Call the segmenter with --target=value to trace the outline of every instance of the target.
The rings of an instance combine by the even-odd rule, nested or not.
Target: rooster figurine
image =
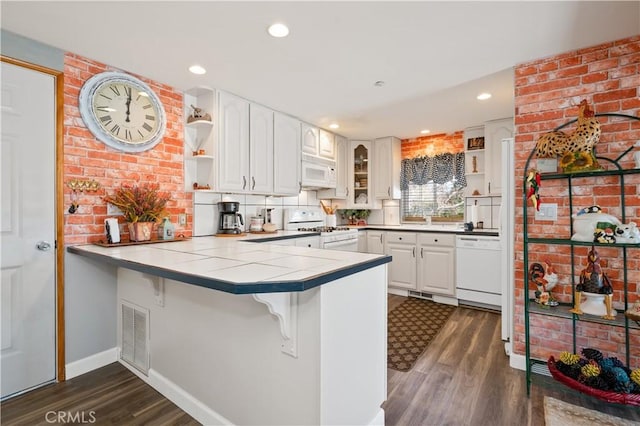
[[[579,113],[575,130],[570,135],[561,131],[553,131],[542,135],[538,140],[536,144],[536,154],[538,158],[546,158],[561,157],[560,165],[565,172],[571,172],[597,170],[601,170],[594,153],[594,146],[599,140],[601,133],[600,123],[595,116],[594,112],[589,106],[586,100],[582,100],[579,105]]]

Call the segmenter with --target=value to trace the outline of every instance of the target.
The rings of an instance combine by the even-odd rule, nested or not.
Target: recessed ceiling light
[[[268,33],[272,36],[278,38],[285,37],[289,34],[289,30],[287,26],[281,23],[276,23],[271,25],[268,29]]]
[[[423,129],[425,130],[421,130],[420,133],[422,134],[426,134],[430,133],[430,130],[428,129]]]
[[[199,65],[193,65],[189,67],[189,71],[194,74],[201,75],[206,73],[206,69]]]
[[[381,80],[374,82],[374,86],[379,87],[381,87],[385,85],[385,82]]]
[[[334,129],[338,129],[340,127],[339,124],[335,123],[333,123],[329,125],[329,128]]]
[[[479,100],[486,100],[492,97],[493,96],[489,93],[482,93],[477,96],[478,101]]]

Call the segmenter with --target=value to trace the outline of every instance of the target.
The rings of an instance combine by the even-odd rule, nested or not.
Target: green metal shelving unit
[[[530,314],[568,318],[572,319],[573,352],[577,354],[576,335],[576,328],[579,321],[611,325],[613,327],[623,327],[625,332],[626,366],[630,365],[630,340],[629,329],[640,327],[623,315],[614,321],[603,320],[597,317],[579,316],[568,311],[573,305],[561,305],[553,309],[542,309],[533,301],[529,297],[529,278],[528,274],[529,266],[529,244],[565,245],[570,247],[571,265],[571,276],[576,277],[575,264],[575,247],[582,246],[589,246],[616,247],[622,251],[624,292],[624,310],[628,310],[628,280],[627,261],[628,251],[640,249],[640,244],[608,244],[574,241],[570,239],[528,238],[527,207],[527,172],[535,152],[535,148],[529,155],[525,164],[522,189],[523,205],[523,252],[525,337],[527,396],[530,392],[532,377],[532,367],[536,364],[546,364],[545,360],[530,359]],[[572,173],[549,173],[541,174],[541,180],[567,180],[569,204],[569,211],[573,213],[573,180],[581,178],[608,176],[617,176],[619,180],[620,192],[621,222],[626,224],[625,209],[624,176],[640,174],[640,169],[622,169],[619,164],[620,160],[632,150],[632,145],[615,159],[596,156],[598,160],[613,165],[613,169],[609,170]],[[640,117],[613,113],[604,113],[595,116],[619,117],[626,119],[640,121]],[[578,120],[574,119],[554,129],[556,132]],[[570,235],[573,235],[573,224],[570,220]],[[572,282],[572,294],[575,295],[575,282]]]

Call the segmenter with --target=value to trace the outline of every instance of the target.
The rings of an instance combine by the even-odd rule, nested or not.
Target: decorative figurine
[[[194,105],[190,105],[193,110],[192,114],[187,118],[187,123],[190,123],[196,121],[212,121],[211,115],[208,113],[204,113],[202,108],[196,107]]]
[[[586,313],[594,315],[600,315],[604,319],[610,320],[615,319],[615,311],[612,306],[612,297],[613,289],[610,281],[602,269],[600,264],[601,260],[593,245],[588,254],[587,259],[588,263],[586,268],[581,271],[580,278],[580,283],[576,286],[574,308],[569,311],[579,315]],[[586,299],[583,304],[582,300],[583,293]],[[603,300],[605,310],[603,313]]]
[[[539,187],[540,187],[541,180],[540,173],[536,170],[532,169],[528,171],[527,182],[528,186],[527,199],[531,200],[534,207],[539,211],[540,205]]]
[[[615,236],[615,231],[623,224],[616,217],[602,212],[602,210],[599,206],[595,205],[582,209],[573,215],[573,234],[571,239],[575,241],[594,242],[606,242],[611,243],[616,241]],[[606,232],[608,228],[612,232]]]
[[[550,291],[555,287],[558,282],[558,277],[549,261],[546,259],[544,268],[540,263],[534,263],[530,265],[529,273],[530,281],[534,283],[537,287],[537,291],[535,292],[536,302],[542,305],[551,306],[558,306],[559,303],[553,298]]]
[[[561,131],[554,131],[543,134],[538,140],[536,144],[536,154],[538,158],[551,158],[561,156],[560,165],[565,173],[586,171],[601,170],[602,168],[598,163],[594,153],[594,146],[599,140],[601,133],[600,123],[595,116],[594,111],[590,109],[586,100],[582,100],[579,105],[579,114],[575,130],[571,134],[567,134]]]

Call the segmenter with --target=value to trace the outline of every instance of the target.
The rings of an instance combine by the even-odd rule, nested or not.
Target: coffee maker
[[[218,202],[219,217],[218,234],[240,234],[243,230],[241,226],[244,226],[242,215],[239,212],[239,202]]]

